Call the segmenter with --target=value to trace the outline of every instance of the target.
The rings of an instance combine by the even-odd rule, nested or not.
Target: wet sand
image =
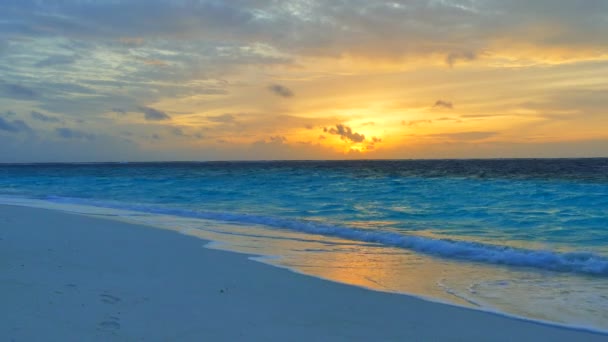
[[[608,336],[530,322],[448,305],[429,302],[409,296],[377,292],[305,276],[250,260],[245,255],[203,248],[206,241],[172,231],[47,210],[12,206],[0,206],[0,292],[2,298],[0,328],[0,339],[8,341],[62,340],[66,341],[336,341],[608,341]]]

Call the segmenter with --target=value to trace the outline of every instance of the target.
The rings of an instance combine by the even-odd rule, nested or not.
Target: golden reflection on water
[[[381,247],[372,244],[287,231],[269,230],[250,225],[225,224],[214,222],[205,222],[205,230],[201,230],[201,220],[167,218],[165,223],[161,217],[156,216],[152,225],[165,227],[207,240],[219,241],[207,247],[255,255],[273,255],[281,258],[263,257],[260,261],[324,279],[386,292],[404,293],[459,305],[500,311],[531,318],[593,327],[608,330],[608,311],[603,309],[608,306],[608,296],[602,295],[608,291],[608,287],[603,278],[584,277],[548,272],[530,271],[524,268],[514,268],[451,260],[413,253],[405,249]]]
[[[45,202],[28,201],[28,206],[59,210],[163,228],[212,241],[219,241],[208,247],[255,255],[274,255],[282,258],[262,258],[263,262],[289,268],[295,271],[330,280],[376,290],[411,294],[467,306],[479,306],[525,317],[572,324],[608,331],[608,284],[603,277],[592,277],[507,267],[449,260],[413,253],[405,249],[381,247],[372,244],[274,229],[270,230],[253,225],[242,225],[158,215],[149,215],[119,210],[97,208],[74,205],[52,204]]]
[[[215,241],[222,241],[222,244],[211,244],[212,248],[256,255],[280,255],[280,258],[261,258],[263,262],[287,268],[310,275],[329,280],[385,292],[405,293],[426,297],[431,297],[461,305],[472,306],[471,303],[458,296],[446,292],[437,284],[437,280],[447,276],[450,271],[444,261],[422,256],[403,249],[382,247],[371,244],[323,236],[305,235],[297,232],[281,231],[282,238],[276,238],[276,233],[269,233],[264,230],[256,230],[250,226],[240,228],[231,226],[230,233],[203,231],[195,229],[183,231],[184,233]],[[250,235],[245,238],[235,232]]]

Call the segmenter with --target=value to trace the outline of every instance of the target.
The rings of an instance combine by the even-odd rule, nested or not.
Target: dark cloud
[[[86,132],[70,128],[64,127],[60,127],[55,129],[56,134],[61,137],[65,139],[77,139],[92,140],[96,137],[92,134]]]
[[[47,67],[61,65],[68,65],[72,64],[78,59],[74,56],[62,55],[54,55],[56,56],[51,56],[35,64],[38,67]]]
[[[24,121],[20,120],[8,120],[1,117],[0,118],[0,131],[4,131],[12,133],[27,132],[32,132],[32,130]]]
[[[278,144],[282,144],[286,142],[287,140],[287,138],[283,136],[272,136],[269,138],[269,142],[271,143]]]
[[[12,99],[23,100],[33,100],[38,98],[39,94],[35,91],[27,87],[18,84],[6,83],[0,81],[0,97],[4,97]]]
[[[377,137],[372,137],[370,141],[367,142],[366,149],[371,151],[371,150],[375,149],[376,145],[382,142],[382,139]]]
[[[251,149],[257,153],[264,152],[263,155],[269,152],[273,152],[272,154],[282,151],[283,153],[287,148],[288,150],[290,145],[286,144],[287,138],[283,136],[277,135],[279,136],[272,136],[267,139],[260,140],[256,141],[251,144]],[[273,157],[272,159],[277,159]]]
[[[342,124],[339,124],[334,127],[328,128],[324,128],[324,132],[340,136],[344,140],[349,140],[356,143],[360,143],[365,140],[365,136],[359,133],[353,132],[351,127],[346,126]]]
[[[36,111],[32,111],[30,114],[33,119],[44,122],[51,123],[58,123],[62,121],[58,118],[51,116],[46,115]]]
[[[144,112],[144,117],[146,120],[153,121],[157,121],[168,120],[172,118],[166,113],[162,111],[149,107],[142,106],[138,108],[143,114]]]
[[[65,95],[66,93],[87,95],[96,93],[96,91],[88,87],[73,83],[59,82],[46,82],[38,84],[38,85],[45,90],[45,94],[47,98],[51,97],[56,94]]]
[[[175,136],[181,137],[185,137],[187,136],[181,128],[177,127],[172,127],[171,129],[170,127],[170,132]]]
[[[278,96],[286,98],[293,97],[294,93],[288,88],[282,85],[277,84],[273,84],[268,87],[269,90]]]
[[[234,122],[236,118],[235,119],[235,115],[228,113],[224,113],[226,114],[223,114],[215,116],[207,116],[206,119],[212,122],[225,123],[227,123]]]
[[[446,63],[451,67],[453,67],[457,62],[462,61],[473,61],[477,59],[477,55],[475,52],[469,51],[465,51],[467,52],[455,52],[449,53],[446,57]]]
[[[438,100],[437,100],[433,106],[435,108],[440,108],[453,109],[453,103],[449,101],[441,100],[442,99]]]

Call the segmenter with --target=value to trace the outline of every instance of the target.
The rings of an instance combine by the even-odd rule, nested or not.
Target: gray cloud
[[[114,38],[124,48],[140,48],[144,42],[161,39],[201,39],[237,44],[256,42],[269,45],[286,52],[307,55],[342,56],[346,55],[383,56],[397,58],[409,55],[443,55],[450,66],[459,61],[475,59],[479,52],[508,37],[510,42],[520,42],[533,46],[567,47],[578,46],[606,46],[607,39],[604,33],[608,25],[605,19],[608,5],[605,1],[562,1],[540,0],[532,2],[517,0],[513,1],[491,0],[479,1],[463,0],[441,1],[415,0],[368,1],[364,0],[336,1],[219,1],[212,0],[190,1],[64,1],[50,6],[45,2],[25,0],[21,1],[3,1],[0,5],[0,12],[7,22],[2,28],[8,33],[30,36],[63,36],[82,40]]]
[[[149,107],[142,106],[138,108],[143,114],[144,112],[144,117],[146,120],[153,121],[157,121],[168,120],[172,118],[166,113],[162,111]]]
[[[470,51],[466,51],[464,52],[453,52],[449,53],[446,57],[446,62],[449,66],[453,67],[458,61],[473,61],[477,59],[477,54],[474,52]]]
[[[174,136],[181,137],[185,137],[188,135],[184,133],[183,129],[182,129],[179,127],[172,127],[171,129],[170,127],[170,131]]]
[[[32,111],[30,114],[33,119],[44,122],[51,123],[58,123],[62,121],[58,118],[51,116],[46,115],[36,111]]]
[[[366,147],[368,150],[372,150],[375,149],[376,145],[382,142],[382,139],[377,137],[372,137],[370,141],[368,141]]]
[[[268,87],[269,90],[278,96],[286,98],[293,97],[294,93],[288,88],[282,85],[278,84],[273,84]]]
[[[67,139],[77,139],[92,140],[96,137],[92,134],[86,132],[70,128],[65,127],[61,127],[55,129],[56,134],[61,137]]]
[[[235,115],[228,113],[224,113],[226,114],[223,114],[215,116],[207,116],[206,119],[212,122],[225,123],[227,123],[234,122],[236,118],[235,119]]]
[[[12,99],[23,100],[33,100],[39,97],[39,94],[35,91],[27,87],[23,86],[19,84],[6,83],[0,80],[0,97],[4,97]]]
[[[122,115],[126,114],[126,111],[124,109],[118,108],[112,108],[111,111],[117,114],[121,114]]]
[[[0,118],[0,131],[6,131],[11,133],[28,132],[32,132],[32,130],[24,121],[20,120],[8,120],[1,117]]]
[[[47,67],[61,65],[67,65],[72,64],[76,61],[76,57],[74,56],[60,55],[55,55],[47,58],[37,63],[36,64],[37,67]]]
[[[349,140],[356,143],[360,143],[365,140],[365,136],[359,133],[353,132],[351,127],[346,126],[342,124],[339,124],[334,127],[328,128],[324,128],[324,132],[340,136],[344,140]]]
[[[541,113],[573,114],[572,117],[590,116],[597,115],[605,115],[608,107],[608,88],[592,89],[587,89],[578,87],[575,89],[568,88],[549,92],[546,94],[544,99],[536,102],[530,102],[522,103],[521,106],[525,108],[532,109]]]
[[[433,106],[435,108],[440,108],[453,109],[453,103],[449,101],[441,100],[442,99],[438,100],[437,100]]]
[[[269,142],[271,143],[278,144],[282,144],[286,142],[287,140],[287,138],[283,136],[272,136],[269,138]]]

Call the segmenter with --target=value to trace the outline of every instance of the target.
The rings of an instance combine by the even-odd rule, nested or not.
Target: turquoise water
[[[92,208],[140,222],[174,228],[217,242],[223,248],[266,256],[262,261],[312,275],[384,291],[411,293],[433,299],[536,319],[608,330],[608,162],[604,159],[548,160],[291,162],[6,165],[0,166],[0,195],[5,203],[46,203],[65,208],[76,206]]]

